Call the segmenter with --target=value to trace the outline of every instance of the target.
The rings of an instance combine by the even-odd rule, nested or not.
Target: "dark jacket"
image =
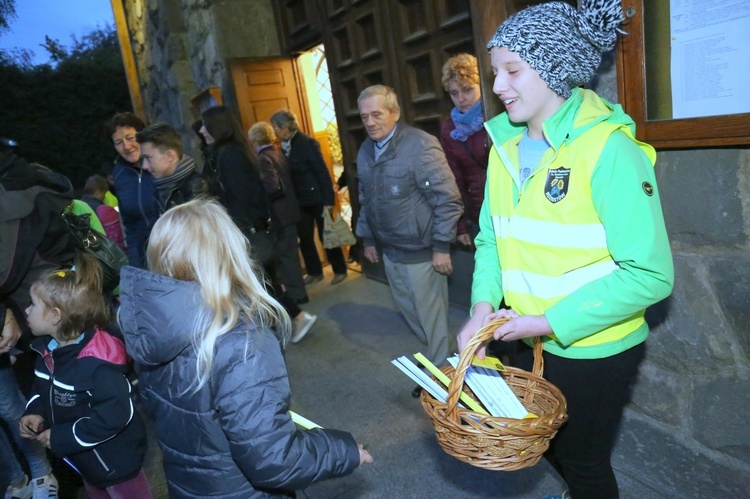
[[[291,139],[291,150],[288,159],[292,177],[292,181],[299,206],[303,207],[316,206],[334,206],[334,194],[331,177],[323,157],[319,143],[314,139],[297,130]]]
[[[128,351],[137,363],[143,402],[154,418],[156,434],[163,454],[164,469],[171,497],[257,498],[281,496],[283,490],[303,489],[315,481],[348,474],[359,465],[359,450],[350,434],[335,430],[297,430],[289,414],[290,388],[280,345],[272,331],[242,320],[229,332],[220,336],[215,345],[215,355],[208,382],[196,392],[190,389],[196,374],[196,353],[191,343],[192,333],[206,311],[199,287],[196,283],[176,280],[131,267],[124,267],[121,278],[121,305],[119,318]]]
[[[162,213],[176,206],[198,198],[211,196],[211,186],[209,180],[196,170],[194,161],[190,156],[184,155],[180,161],[181,165],[189,165],[191,170],[189,174],[175,183],[163,187],[158,185],[159,181],[156,179],[157,189],[157,195],[159,200],[160,210]]]
[[[484,198],[484,192],[489,154],[487,131],[482,129],[474,133],[464,142],[453,139],[449,133],[456,128],[453,120],[449,117],[443,123],[441,130],[440,141],[449,165],[456,179],[457,185],[462,196],[465,210],[458,223],[457,233],[460,235],[469,233],[467,219],[478,225],[479,215]]]
[[[224,143],[210,150],[209,163],[213,172],[213,178],[214,184],[213,191],[240,229],[247,235],[253,232],[252,228],[265,230],[271,215],[270,204],[261,179],[259,169],[250,159],[246,151],[236,144],[230,143]]]
[[[460,194],[437,138],[407,124],[399,122],[388,146],[376,161],[374,154],[374,142],[368,138],[361,145],[357,159],[357,168],[359,180],[359,198],[361,207],[356,230],[357,235],[363,238],[365,246],[374,246],[376,240],[382,244],[384,254],[395,263],[414,263],[432,261],[433,252],[449,253],[451,242],[455,240],[456,224],[463,210]]]
[[[265,188],[271,202],[273,220],[276,227],[285,227],[295,225],[299,222],[300,216],[299,206],[294,191],[289,164],[283,153],[272,145],[267,145],[258,150],[258,161]]]
[[[122,157],[118,155],[113,171],[115,193],[118,198],[118,206],[125,231],[128,258],[131,265],[144,268],[146,264],[146,246],[151,229],[159,216],[160,212],[152,175],[136,165],[127,162]]]
[[[77,245],[61,215],[74,197],[72,185],[66,177],[48,170],[34,168],[10,151],[0,152],[0,321],[5,319],[6,307],[14,312],[17,322],[25,331],[25,337],[31,336],[26,327],[23,311],[30,303],[29,290],[36,277],[45,271],[69,265],[72,261]],[[0,367],[9,367],[8,355],[0,355]]]
[[[45,428],[51,428],[51,448],[54,453],[67,459],[81,474],[87,482],[102,488],[126,481],[136,476],[142,467],[146,449],[146,432],[132,399],[132,388],[125,374],[127,357],[123,342],[103,330],[85,331],[80,342],[49,350],[50,337],[39,337],[31,345],[40,356],[36,361],[34,387],[25,415],[34,414],[44,417]]]

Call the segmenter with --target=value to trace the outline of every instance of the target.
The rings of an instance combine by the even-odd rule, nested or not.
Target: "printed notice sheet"
[[[750,0],[670,0],[671,34],[671,75],[673,118],[684,118],[725,115],[750,112],[750,66],[747,61],[750,56]]]

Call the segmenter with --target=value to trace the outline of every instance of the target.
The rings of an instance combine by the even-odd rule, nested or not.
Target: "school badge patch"
[[[549,169],[545,185],[545,197],[552,203],[556,203],[562,200],[566,196],[568,189],[570,177],[570,168],[565,168],[561,167],[556,169]]]

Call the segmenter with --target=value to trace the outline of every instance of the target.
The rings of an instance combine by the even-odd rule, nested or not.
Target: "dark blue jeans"
[[[638,368],[645,355],[645,342],[624,352],[607,358],[586,360],[564,358],[544,353],[544,378],[558,387],[567,399],[568,419],[551,442],[550,448],[546,455],[567,483],[573,499],[615,499],[619,497],[617,482],[611,466],[611,455],[625,406],[628,402],[638,372]],[[533,355],[531,349],[519,343],[516,365],[525,370],[531,371]]]
[[[19,388],[12,368],[6,361],[0,364],[0,416],[7,424],[9,431],[28,463],[33,478],[43,477],[51,472],[51,467],[46,456],[46,449],[40,444],[33,440],[22,438],[19,432],[19,421],[25,411],[26,401]],[[14,454],[9,441],[5,437],[2,427],[0,430],[4,434],[0,436],[0,463],[8,469],[9,479],[11,483],[23,477],[23,471]],[[44,424],[51,425],[50,421]]]

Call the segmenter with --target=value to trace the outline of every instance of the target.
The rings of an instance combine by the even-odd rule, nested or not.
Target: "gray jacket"
[[[254,498],[281,497],[288,491],[302,489],[319,480],[348,474],[359,465],[359,451],[351,434],[335,430],[297,430],[289,414],[290,388],[279,342],[268,328],[259,329],[244,320],[217,340],[213,365],[209,380],[197,393],[189,389],[196,372],[196,355],[191,343],[192,328],[199,322],[203,302],[198,284],[173,279],[131,267],[122,269],[119,319],[129,353],[137,363],[143,401],[155,424],[156,434],[161,448],[170,497]]]
[[[374,153],[375,143],[367,138],[360,147],[357,159],[357,171],[359,179],[359,199],[362,207],[357,223],[356,234],[364,239],[365,246],[373,246],[377,240],[382,246],[384,254],[392,261],[402,263],[413,263],[431,261],[433,251],[448,253],[456,234],[456,224],[463,211],[461,197],[454,178],[438,140],[425,132],[399,121],[396,126],[396,130],[387,147],[376,162]]]

